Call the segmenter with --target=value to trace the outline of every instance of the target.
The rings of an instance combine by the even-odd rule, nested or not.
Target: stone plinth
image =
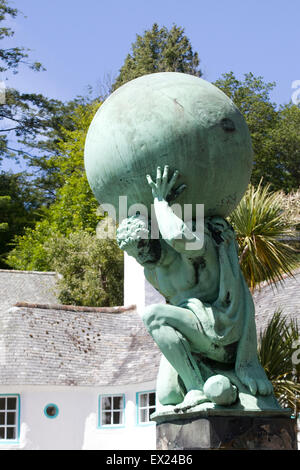
[[[178,419],[163,420],[155,419],[157,422],[156,430],[157,450],[184,450],[217,449],[240,450],[297,450],[296,420],[290,417],[286,411],[276,414],[266,415],[263,413],[258,413],[234,415],[216,415],[209,413],[199,413],[199,416],[194,416],[187,419],[182,418]]]

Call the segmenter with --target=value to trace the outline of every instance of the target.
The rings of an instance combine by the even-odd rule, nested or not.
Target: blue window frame
[[[101,395],[99,398],[99,427],[123,427],[125,423],[125,394],[114,394],[112,395]]]
[[[51,404],[47,404],[44,409],[44,413],[46,417],[52,419],[57,417],[59,413],[59,410],[56,404],[50,403]]]
[[[155,412],[156,406],[156,392],[154,391],[147,391],[143,392],[138,392],[137,395],[137,423],[140,424],[154,424],[154,422],[150,421],[150,418],[151,414]]]
[[[0,443],[10,443],[18,441],[19,437],[20,423],[20,398],[19,394],[0,394]]]

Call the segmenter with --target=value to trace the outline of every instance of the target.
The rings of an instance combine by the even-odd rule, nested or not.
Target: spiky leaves
[[[258,285],[263,281],[271,282],[282,281],[285,274],[292,275],[292,270],[296,267],[297,259],[295,249],[284,241],[287,237],[291,237],[293,233],[291,229],[291,225],[284,215],[282,204],[282,194],[279,192],[270,192],[270,185],[262,187],[261,181],[257,188],[250,185],[239,205],[231,215],[230,220],[237,234],[237,239],[240,251],[240,265],[247,283],[252,291]]]
[[[300,385],[299,381],[300,375],[300,362],[293,360],[295,357],[295,345],[298,344],[299,336],[299,328],[296,322],[288,320],[279,309],[274,314],[267,327],[260,335],[259,342],[258,353],[260,361],[264,368],[269,379],[273,384],[275,396],[283,407],[288,407],[292,409],[297,413],[300,409]]]

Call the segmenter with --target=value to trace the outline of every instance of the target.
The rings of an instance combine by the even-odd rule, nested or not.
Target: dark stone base
[[[254,416],[208,416],[189,419],[172,420],[168,422],[157,423],[156,432],[157,450],[170,450],[217,449],[240,450],[297,450],[296,419],[285,416],[264,416],[260,417]]]

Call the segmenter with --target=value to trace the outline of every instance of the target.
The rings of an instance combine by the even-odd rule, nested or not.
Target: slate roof
[[[0,311],[6,310],[8,307],[13,306],[17,301],[44,303],[57,303],[57,296],[55,290],[57,276],[55,272],[20,271],[16,270],[4,270],[0,269]]]
[[[160,352],[147,332],[136,310],[132,308],[121,313],[115,313],[116,309],[112,308],[110,313],[99,310],[77,311],[46,308],[14,307],[1,314],[0,321],[0,384],[13,384],[97,386],[120,385],[146,382],[156,379],[160,356]]]
[[[55,290],[56,272],[0,270],[0,384],[71,385],[86,385],[86,386],[135,383],[145,382],[156,378],[160,354],[153,341],[147,332],[135,308],[126,309],[118,307],[105,308],[69,307],[59,305]]]
[[[280,309],[282,310],[282,314],[292,319],[297,320],[300,328],[300,268],[293,273],[295,277],[285,277],[283,285],[278,282],[273,285],[263,285],[260,290],[256,290],[253,295],[253,298],[255,306],[255,312],[257,331],[259,336],[260,331],[265,329],[275,310]]]

